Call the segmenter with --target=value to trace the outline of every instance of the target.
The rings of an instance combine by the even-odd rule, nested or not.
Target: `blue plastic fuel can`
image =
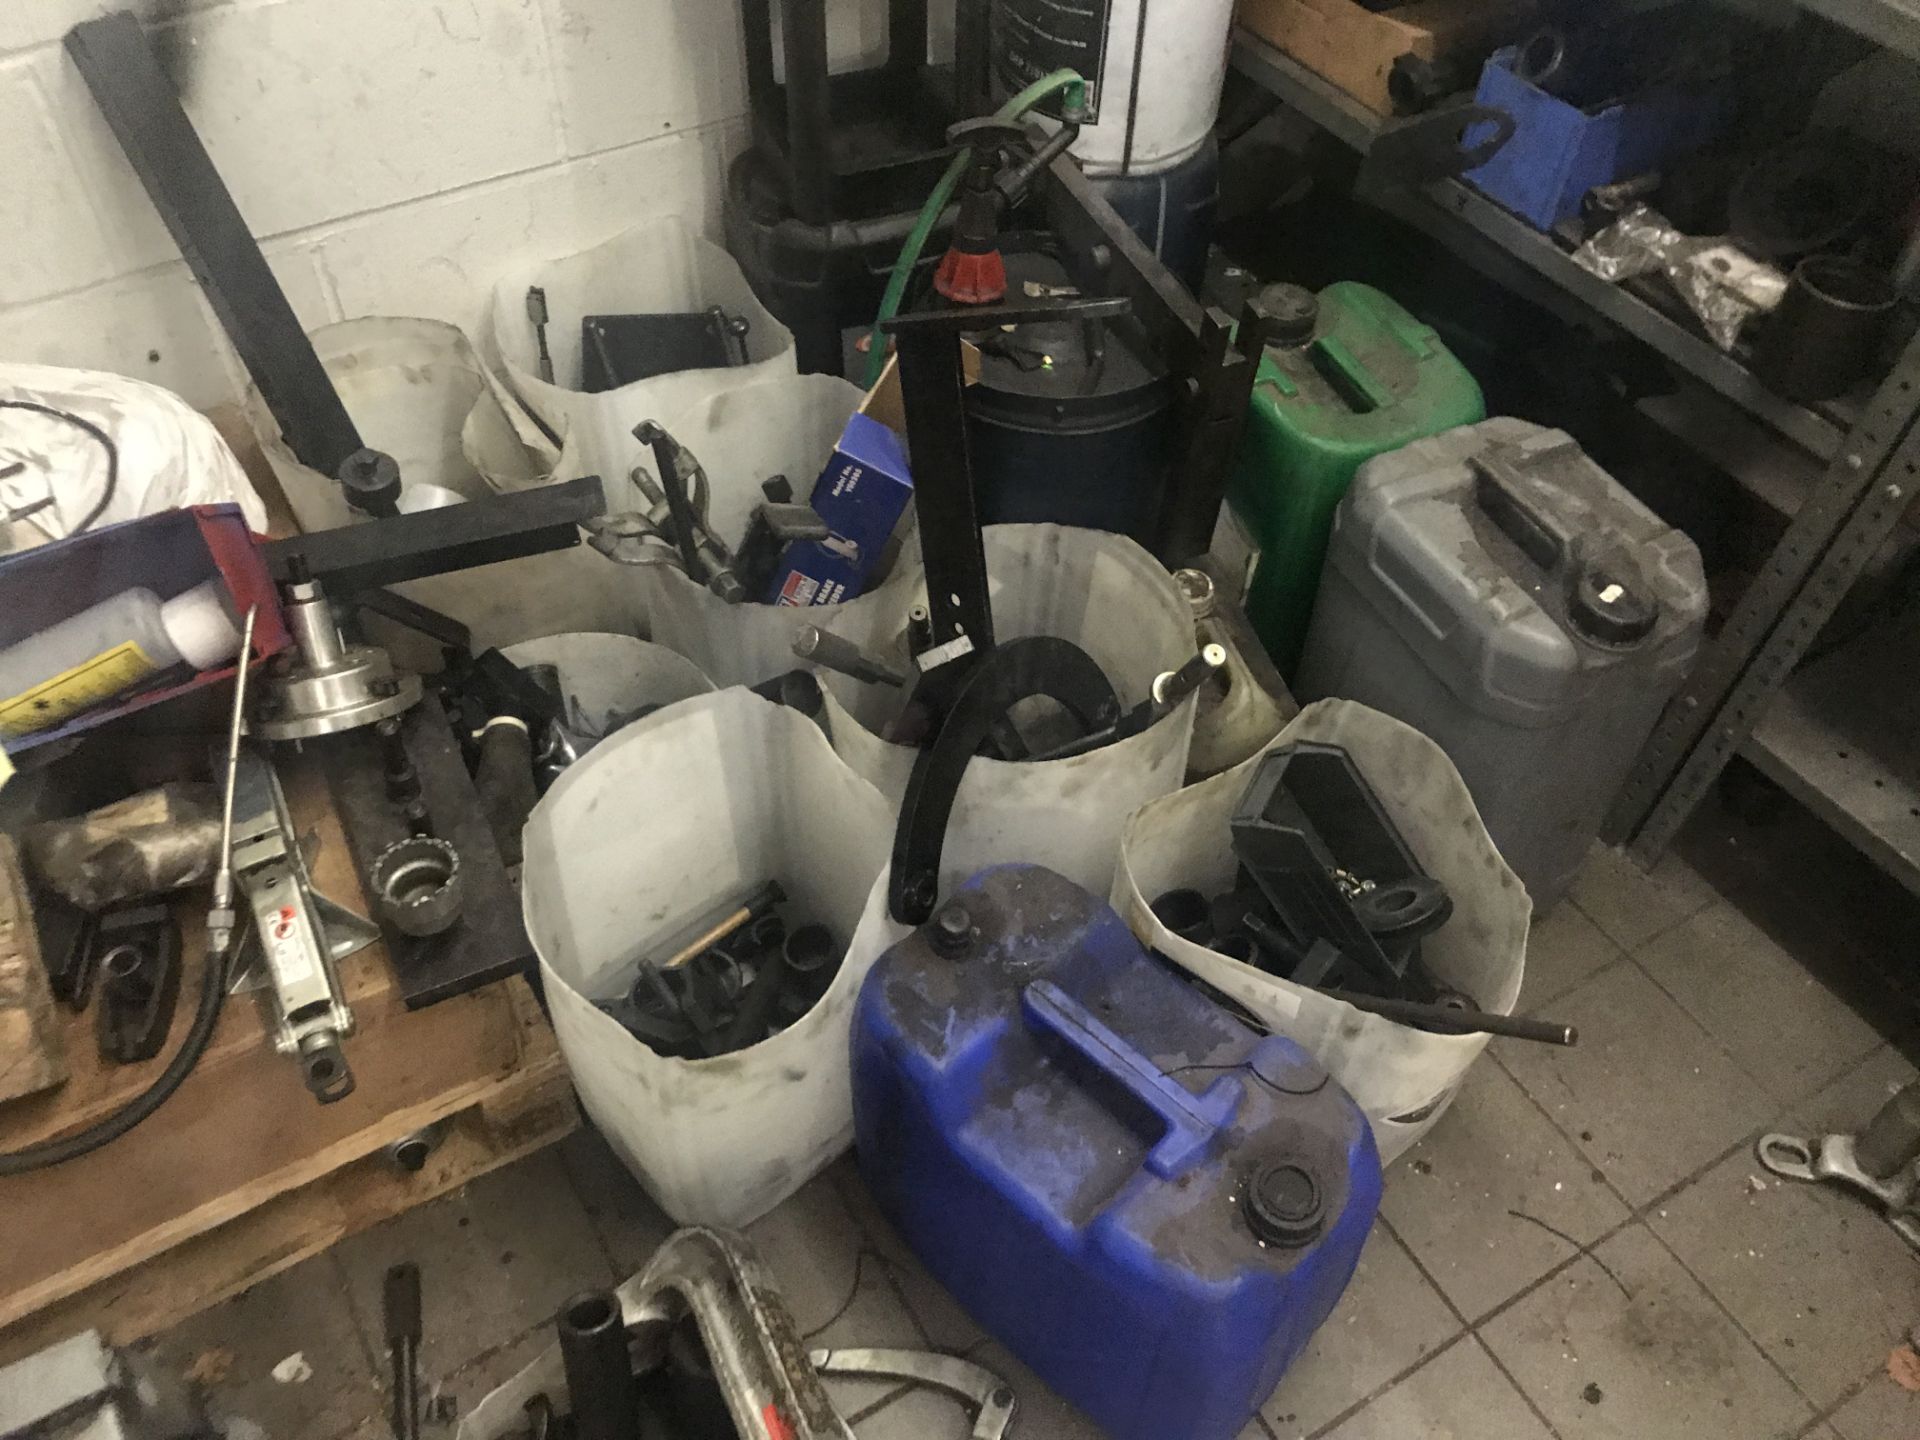
[[[862,988],[851,1044],[859,1167],[880,1208],[936,1278],[1010,1351],[1117,1440],[1234,1440],[1344,1292],[1377,1211],[1383,1182],[1373,1136],[1359,1108],[1316,1062],[1290,1040],[1262,1034],[1148,954],[1108,905],[1048,869],[1008,865],[975,875],[926,926],[880,958]]]

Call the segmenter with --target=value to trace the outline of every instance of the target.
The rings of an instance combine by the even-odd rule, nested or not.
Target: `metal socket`
[[[385,919],[402,933],[419,939],[438,934],[449,928],[458,918],[462,905],[462,886],[458,852],[449,842],[432,836],[414,835],[389,845],[375,858],[370,879]]]

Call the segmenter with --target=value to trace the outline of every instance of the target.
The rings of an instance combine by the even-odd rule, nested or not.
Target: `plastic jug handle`
[[[1556,574],[1568,560],[1575,538],[1556,516],[1533,502],[1526,465],[1515,457],[1508,446],[1493,445],[1473,456],[1470,462],[1475,473],[1475,499],[1481,510],[1543,571]]]
[[[1162,1180],[1174,1180],[1205,1158],[1216,1136],[1230,1125],[1244,1097],[1244,1084],[1236,1076],[1222,1076],[1197,1095],[1169,1076],[1052,981],[1035,980],[1023,989],[1023,1009],[1030,1019],[1055,1034],[1149,1108],[1168,1126],[1146,1157],[1146,1167]]]
[[[1310,346],[1310,360],[1346,403],[1357,413],[1365,414],[1390,407],[1395,399],[1392,390],[1376,378],[1342,341],[1328,334],[1317,339]]]

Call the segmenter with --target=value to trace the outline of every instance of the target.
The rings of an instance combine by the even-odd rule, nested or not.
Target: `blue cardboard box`
[[[833,533],[824,541],[797,541],[787,546],[766,597],[769,604],[795,606],[832,604],[860,595],[879,564],[886,545],[912,497],[912,483],[904,445],[898,433],[864,409],[851,416],[827,464],[816,481],[808,502]]]

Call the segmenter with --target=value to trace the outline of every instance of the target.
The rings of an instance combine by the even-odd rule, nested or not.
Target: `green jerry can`
[[[1283,675],[1291,679],[1304,642],[1336,509],[1361,463],[1420,438],[1484,419],[1484,401],[1478,383],[1435,333],[1382,291],[1358,282],[1336,282],[1316,294],[1293,285],[1268,285],[1258,297],[1273,321],[1268,345],[1257,373],[1247,425],[1229,494],[1231,506],[1260,555],[1245,608],[1255,629]]]

